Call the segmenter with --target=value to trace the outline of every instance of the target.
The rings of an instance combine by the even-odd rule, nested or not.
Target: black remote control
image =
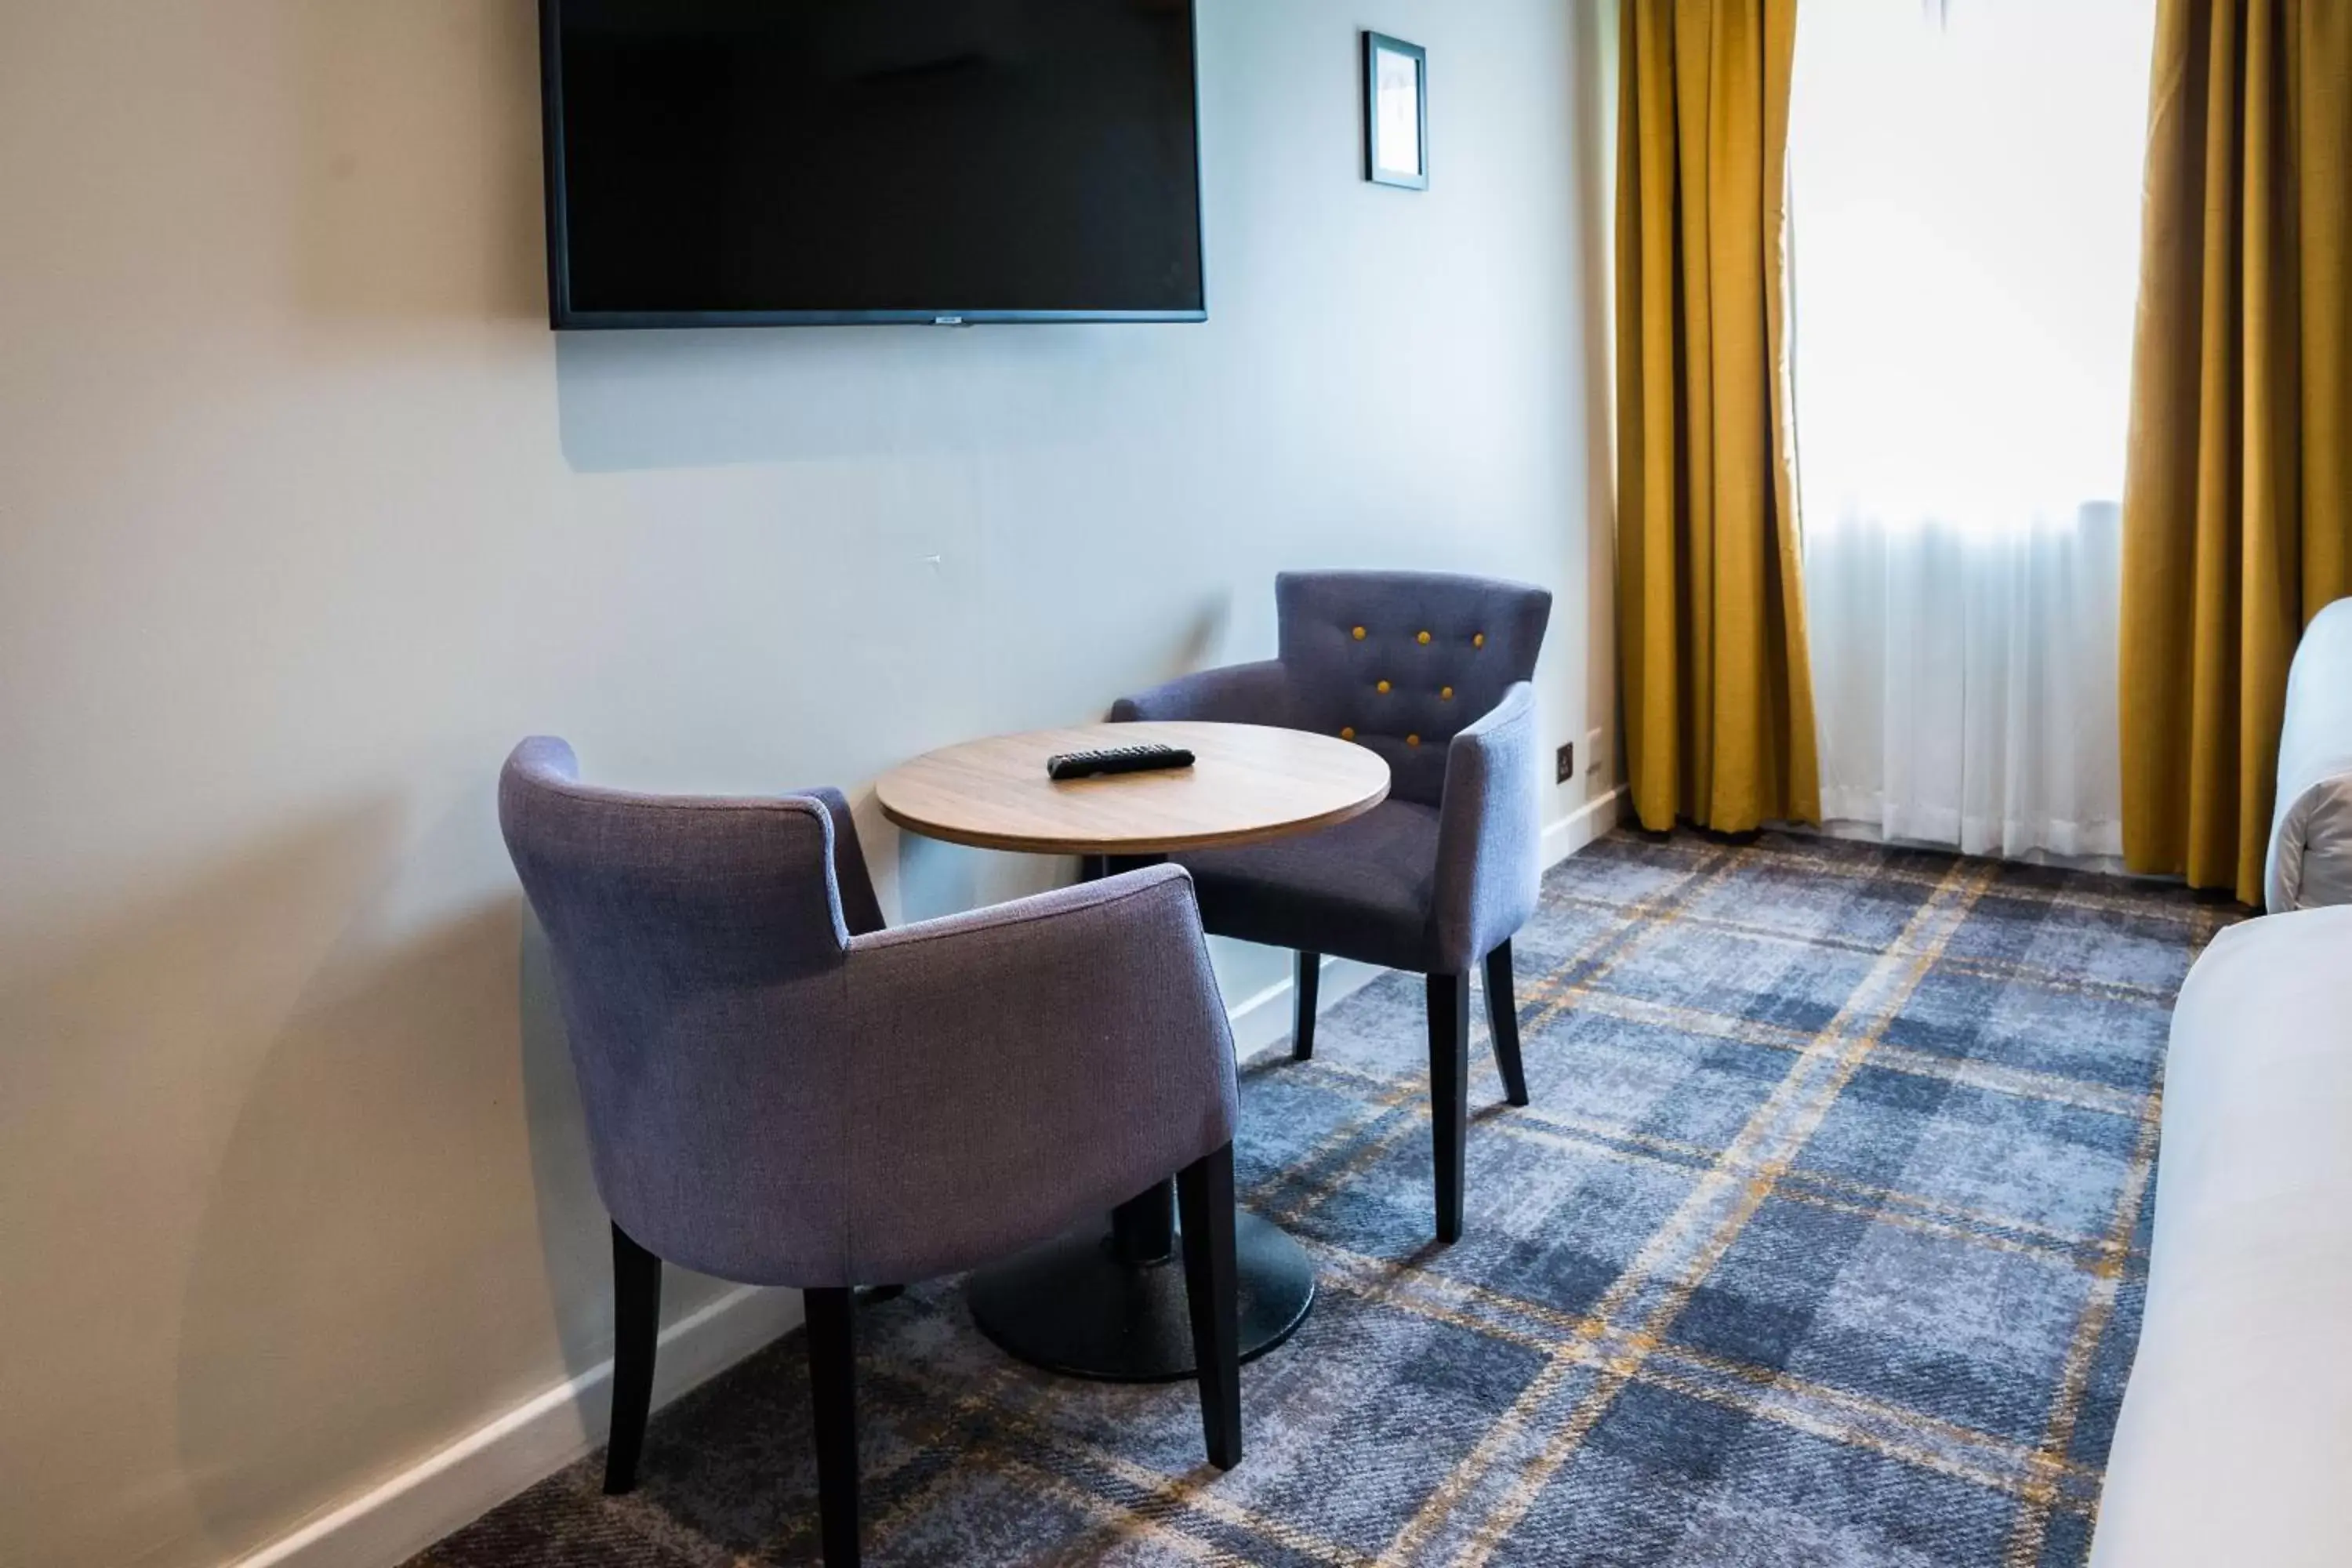
[[[1192,767],[1196,758],[1191,750],[1160,744],[1148,744],[1050,756],[1047,765],[1049,777],[1059,782],[1102,775]]]

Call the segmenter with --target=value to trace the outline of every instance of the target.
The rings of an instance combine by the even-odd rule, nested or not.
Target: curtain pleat
[[[1818,763],[1802,599],[1792,451],[1786,277],[1786,146],[1797,0],[1624,0],[1621,35],[1617,244],[1619,639],[1628,770],[1636,812],[1644,826],[1662,831],[1681,816],[1716,829],[1741,832],[1769,819],[1819,819]]]
[[[2287,667],[2305,623],[2352,586],[2352,316],[2347,310],[2347,193],[2352,193],[2352,5],[2343,0],[2161,0],[2152,73],[2131,430],[2124,508],[2121,703],[2125,858],[2135,870],[2167,873],[2259,903]]]

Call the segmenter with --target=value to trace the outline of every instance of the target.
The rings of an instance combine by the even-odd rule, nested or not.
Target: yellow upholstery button
[[[1391,691],[1391,683],[1385,679],[1378,681],[1376,690],[1383,695]]]
[[[1356,732],[1352,726],[1343,726],[1339,732],[1339,736],[1344,740],[1350,741],[1355,740]]]
[[[1365,626],[1357,626],[1352,628],[1352,636],[1355,640],[1364,640],[1367,635]]]
[[[1482,647],[1486,639],[1483,633],[1474,634],[1474,647]]]
[[[1420,742],[1420,737],[1416,734],[1409,734],[1406,738],[1406,743],[1412,747],[1417,747]]]
[[[1418,635],[1417,641],[1423,645],[1428,645],[1432,640],[1432,634],[1426,630],[1423,630]]]
[[[1451,700],[1454,696],[1454,688],[1447,686],[1441,689],[1441,700]]]

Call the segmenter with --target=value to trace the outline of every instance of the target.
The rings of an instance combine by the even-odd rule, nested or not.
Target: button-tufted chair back
[[[1392,765],[1392,797],[1435,807],[1441,803],[1451,739],[1497,704],[1512,684],[1530,679],[1546,629],[1551,595],[1542,588],[1509,581],[1462,575],[1391,572],[1282,573],[1276,580],[1280,660],[1287,675],[1298,727],[1339,734],[1375,750]]]

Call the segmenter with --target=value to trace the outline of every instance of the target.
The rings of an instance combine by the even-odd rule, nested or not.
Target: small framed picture
[[[1426,51],[1421,47],[1367,30],[1362,35],[1365,103],[1364,108],[1366,178],[1373,183],[1424,190],[1428,184]]]

